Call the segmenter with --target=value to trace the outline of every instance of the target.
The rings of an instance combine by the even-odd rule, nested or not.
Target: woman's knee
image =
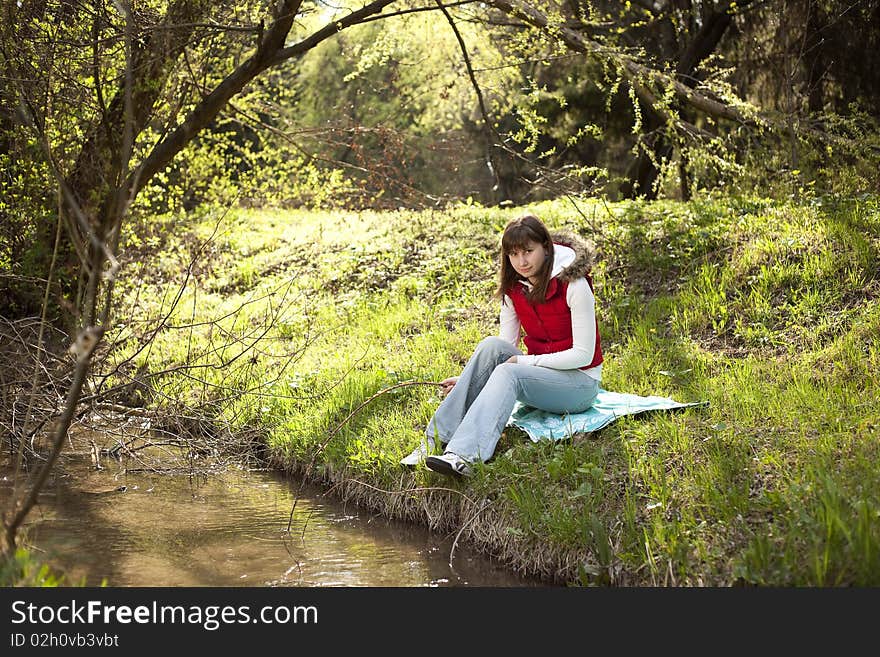
[[[517,364],[513,363],[502,363],[495,367],[491,375],[489,381],[496,384],[507,385],[515,385],[517,381]]]
[[[508,342],[496,336],[489,336],[480,341],[474,352],[481,355],[487,354],[492,355],[499,355],[503,353],[515,353],[513,346]]]

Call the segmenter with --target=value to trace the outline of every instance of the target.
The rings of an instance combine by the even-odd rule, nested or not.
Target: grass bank
[[[604,429],[566,442],[533,444],[515,429],[505,432],[494,458],[467,481],[454,482],[421,468],[410,470],[397,464],[415,446],[439,399],[434,385],[404,385],[371,401],[345,422],[352,411],[379,391],[404,382],[434,382],[459,371],[480,338],[497,332],[497,305],[492,297],[499,230],[521,210],[466,206],[428,212],[342,213],[244,210],[195,218],[165,241],[170,225],[155,220],[155,242],[129,243],[122,320],[110,338],[125,381],[152,372],[153,404],[184,399],[213,409],[237,426],[262,427],[271,460],[277,467],[323,481],[339,495],[384,514],[422,522],[474,544],[518,569],[560,583],[612,585],[880,585],[880,384],[880,205],[875,197],[783,203],[759,199],[707,199],[683,203],[548,202],[530,207],[553,228],[575,231],[596,241],[601,256],[594,274],[605,361],[603,388],[616,391],[671,396],[680,401],[708,400],[708,408],[622,418]]]

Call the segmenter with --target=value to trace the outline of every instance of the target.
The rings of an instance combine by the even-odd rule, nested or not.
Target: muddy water
[[[375,516],[322,495],[322,491],[307,487],[300,494],[290,532],[286,531],[292,505],[300,485],[271,472],[232,467],[206,477],[125,472],[118,466],[96,471],[87,454],[63,455],[27,524],[27,536],[42,558],[66,573],[68,582],[115,586],[405,586],[531,586],[539,583],[515,576],[501,566],[458,545],[449,564],[454,537],[433,534],[420,527]],[[0,501],[9,499],[12,474],[7,470],[0,472]]]

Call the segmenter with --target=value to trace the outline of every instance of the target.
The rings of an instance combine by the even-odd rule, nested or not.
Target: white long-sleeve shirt
[[[592,361],[595,352],[596,332],[595,297],[585,277],[570,281],[566,293],[566,301],[571,311],[573,345],[570,349],[546,354],[517,356],[517,363],[563,370],[577,369],[587,365]],[[501,305],[499,337],[519,348],[521,336],[521,324],[510,299],[506,294]],[[551,276],[556,276],[574,261],[575,253],[571,248],[556,244],[554,248],[554,268]],[[601,381],[601,364],[583,371],[594,379]]]

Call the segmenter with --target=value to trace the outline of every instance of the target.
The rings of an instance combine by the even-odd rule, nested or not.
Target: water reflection
[[[111,586],[528,586],[538,584],[520,577],[457,544],[452,569],[448,562],[453,538],[434,535],[423,528],[366,514],[358,509],[321,496],[319,489],[305,488],[298,502],[290,533],[286,532],[291,507],[300,486],[270,472],[229,469],[221,475],[200,478],[93,470],[85,455],[70,454],[62,457],[53,482],[42,493],[39,505],[28,518],[28,537],[71,581],[97,585],[104,579]],[[0,493],[5,499],[10,495],[11,475],[3,471]]]

